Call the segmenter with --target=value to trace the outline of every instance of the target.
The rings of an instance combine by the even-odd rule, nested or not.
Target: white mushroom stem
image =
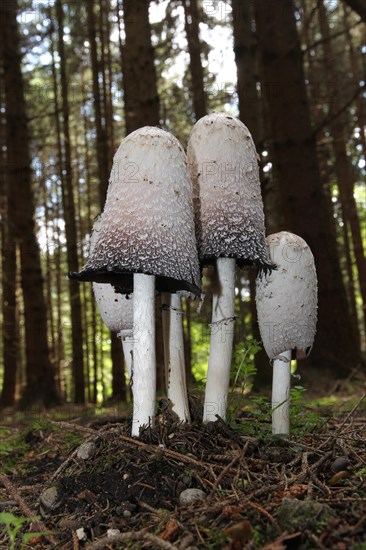
[[[167,393],[168,398],[172,403],[172,408],[182,422],[190,422],[190,416],[188,404],[187,394],[184,351],[184,341],[181,296],[177,293],[174,294],[162,293],[162,313],[164,344],[164,353]]]
[[[284,352],[273,360],[273,372],[272,395],[272,434],[280,434],[289,435],[290,431],[290,421],[289,417],[290,409],[290,397],[291,375],[291,357],[292,353],[291,350]]]
[[[133,324],[133,365],[132,376],[133,410],[132,433],[132,437],[138,437],[142,426],[153,425],[155,412],[156,382],[155,326],[155,276],[136,273],[134,275],[134,301]]]
[[[133,360],[133,352],[134,342],[132,330],[124,330],[118,333],[118,337],[121,339],[126,368],[130,383],[131,379]]]
[[[211,331],[210,350],[205,395],[203,418],[203,422],[216,421],[216,415],[219,415],[222,419],[226,420],[227,398],[230,380],[230,374],[234,331],[235,309],[235,270],[236,260],[233,258],[218,258],[216,262],[218,282],[218,287],[213,296],[212,326]]]

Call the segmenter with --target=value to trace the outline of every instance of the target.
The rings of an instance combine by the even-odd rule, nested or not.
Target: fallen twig
[[[30,509],[26,503],[20,496],[17,491],[15,486],[11,482],[8,477],[5,473],[0,473],[0,480],[10,495],[18,505],[21,510],[23,514],[29,518],[36,518],[36,513]],[[41,520],[33,519],[34,526],[39,532],[46,533],[43,535],[46,540],[52,544],[56,544],[56,539],[51,535],[47,534],[49,531]]]
[[[228,472],[240,458],[240,457],[239,453],[238,455],[234,457],[231,461],[222,471],[217,478],[209,495],[208,496],[207,500],[210,500],[213,496],[222,480]]]
[[[141,531],[122,533],[112,537],[105,537],[87,546],[85,550],[99,550],[103,549],[109,545],[117,543],[137,541],[141,541],[152,542],[158,547],[164,550],[176,550],[176,547],[161,538],[146,531],[146,529],[139,530]]]
[[[163,447],[158,447],[153,445],[147,444],[139,440],[135,439],[131,437],[120,435],[119,438],[124,441],[135,444],[136,445],[142,447],[148,451],[152,451],[155,452],[160,451],[168,456],[193,464],[197,466],[203,467],[207,469],[209,467],[205,463],[196,460],[183,454],[177,452]]]

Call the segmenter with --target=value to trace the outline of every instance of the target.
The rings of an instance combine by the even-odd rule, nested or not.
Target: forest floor
[[[155,429],[146,429],[139,440],[130,438],[130,424],[112,408],[100,415],[90,409],[68,411],[64,409],[44,415],[14,413],[0,421],[0,549],[20,548],[73,550],[82,549],[255,549],[269,550],[310,549],[366,550],[366,400],[360,389],[357,395],[293,405],[291,438],[287,439],[272,437],[264,398],[254,398],[238,410],[235,419],[226,425],[222,420],[205,425],[196,420],[191,425],[180,425],[166,407],[157,418]],[[191,488],[200,489],[199,499],[183,505],[181,492]]]

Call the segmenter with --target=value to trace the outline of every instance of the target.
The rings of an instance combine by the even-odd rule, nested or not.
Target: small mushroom
[[[308,356],[312,348],[316,330],[317,314],[317,278],[313,255],[308,245],[301,237],[285,231],[268,236],[267,242],[271,259],[278,268],[265,278],[257,279],[256,301],[259,325],[261,336],[266,353],[273,362],[272,407],[272,430],[274,434],[289,434],[289,404],[291,373],[291,359],[300,359]]]
[[[138,436],[142,426],[153,424],[155,408],[156,381],[155,334],[155,290],[175,293],[183,289],[200,296],[200,273],[195,238],[191,183],[187,169],[185,153],[177,138],[159,128],[145,127],[132,133],[123,140],[115,156],[98,238],[89,259],[81,273],[69,275],[78,280],[112,284],[118,292],[126,294],[133,292],[133,369],[132,373],[133,413],[132,436]]]
[[[131,380],[133,346],[133,294],[129,295],[117,293],[111,284],[107,283],[93,283],[93,288],[94,294],[98,308],[103,321],[110,331],[117,333],[122,343],[127,373],[130,380]],[[90,241],[90,252],[91,254],[97,241],[101,225],[100,216],[94,222],[93,230]]]
[[[204,422],[215,421],[217,413],[225,420],[231,367],[235,314],[235,266],[252,266],[264,271],[271,268],[265,240],[264,217],[259,178],[258,162],[254,143],[248,129],[241,121],[224,113],[215,113],[204,117],[195,124],[189,140],[187,157],[193,183],[197,241],[199,257],[202,266],[214,265],[217,272],[218,284],[213,296],[213,307],[209,362],[207,377],[203,418]]]

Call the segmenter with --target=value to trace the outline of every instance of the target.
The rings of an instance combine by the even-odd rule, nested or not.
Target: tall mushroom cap
[[[133,272],[156,276],[156,290],[175,292],[179,290],[186,290],[200,295],[200,273],[194,229],[192,186],[187,168],[187,163],[184,151],[178,140],[166,131],[152,127],[144,127],[132,133],[123,140],[115,155],[105,206],[101,218],[101,224],[98,239],[83,270],[78,274],[70,274],[72,278],[112,284],[121,292],[127,294],[133,291]]]
[[[265,278],[257,279],[256,300],[260,332],[265,350],[270,359],[273,359],[285,351],[292,350],[293,358],[300,359],[307,356],[310,352],[312,347],[316,330],[317,314],[317,278],[313,255],[307,243],[300,237],[289,232],[284,231],[268,236],[267,241],[271,259],[279,268]]]
[[[195,125],[190,136],[187,153],[189,167],[193,183],[198,251],[201,264],[210,264],[218,257],[227,257],[236,258],[238,266],[255,265],[265,271],[271,268],[265,240],[264,216],[259,177],[259,171],[255,146],[248,128],[239,120],[224,113],[214,113],[200,119]]]

